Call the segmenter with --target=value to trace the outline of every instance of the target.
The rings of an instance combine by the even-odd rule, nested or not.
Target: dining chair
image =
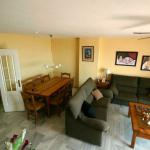
[[[42,82],[46,82],[50,80],[50,76],[49,75],[45,75],[41,77],[42,81]]]
[[[24,102],[25,108],[27,112],[27,118],[30,119],[30,116],[33,115],[34,115],[35,122],[35,126],[37,124],[38,116],[38,111],[44,108],[45,106],[45,104],[44,103],[37,100],[36,100],[34,96],[29,94],[25,92],[21,92],[22,97]]]
[[[72,96],[72,92],[73,84],[74,80],[72,78],[69,83],[66,85],[65,96],[65,101],[64,99],[65,107],[67,105],[69,101]]]
[[[61,78],[70,78],[71,77],[70,73],[62,72],[61,73]]]
[[[35,87],[38,85],[42,83],[42,79],[41,78],[36,78],[38,79],[34,79],[32,82]]]
[[[57,111],[57,115],[60,116],[61,114],[62,109],[61,106],[64,100],[65,95],[65,91],[66,87],[65,86],[63,87],[62,88],[57,91],[59,92],[54,93],[51,97],[50,95],[49,101],[49,105],[57,106],[56,107]]]

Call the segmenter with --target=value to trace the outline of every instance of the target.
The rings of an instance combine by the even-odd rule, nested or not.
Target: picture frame
[[[141,70],[146,71],[150,71],[150,54],[149,56],[147,55],[143,55],[141,65]]]
[[[82,46],[82,61],[84,61],[93,62],[94,60],[94,46]]]
[[[137,59],[138,53],[138,52],[123,51],[117,51],[116,54],[115,65],[130,66],[136,66]]]

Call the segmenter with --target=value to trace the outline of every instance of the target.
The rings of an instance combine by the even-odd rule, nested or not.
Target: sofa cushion
[[[101,107],[108,108],[108,106],[111,101],[109,98],[107,98],[103,97],[100,101],[93,101],[92,104],[94,107]]]
[[[115,83],[116,85],[120,85],[133,87],[137,87],[138,85],[138,77],[130,76],[117,75],[113,74],[112,77],[112,83]]]
[[[92,78],[88,78],[86,81],[81,87],[82,88],[85,90],[86,97],[86,99],[95,87],[96,89],[96,85],[93,79]]]
[[[127,94],[127,92],[131,93],[136,94],[138,89],[137,87],[134,87],[122,85],[117,84],[116,86],[119,92],[126,92]]]
[[[139,86],[138,91],[138,96],[148,96],[150,93],[150,88],[140,88]]]
[[[102,120],[107,121],[107,114],[108,108],[102,107],[101,106],[97,107],[93,106],[95,108],[96,114],[96,118]]]
[[[137,90],[138,84],[138,77],[128,76],[118,75],[114,75],[113,73],[112,78],[112,84],[115,84],[119,92],[127,92],[125,93],[129,92],[135,94],[136,94],[138,89]]]
[[[92,91],[92,94],[96,100],[100,100],[99,99],[103,98],[103,94],[97,89],[96,89]]]
[[[126,101],[130,102],[128,101],[137,102],[137,96],[135,94],[131,93],[119,92],[119,94],[116,98],[116,100],[121,100]]]
[[[139,87],[142,88],[150,88],[150,78],[139,78]]]
[[[139,83],[138,92],[138,96],[148,96],[150,93],[150,78],[139,78]]]
[[[96,85],[92,78],[88,78],[85,82],[78,90],[76,93],[71,99],[69,103],[70,108],[75,118],[75,120],[78,116],[81,110],[82,105],[84,100],[86,100],[91,93],[92,91],[96,86]]]
[[[111,99],[113,98],[113,94],[112,90],[108,89],[99,89],[101,93],[102,93],[104,97]]]
[[[77,118],[81,110],[82,105],[85,98],[84,89],[80,89],[71,99],[69,102],[69,104],[71,111],[72,112],[75,119]]]
[[[92,94],[91,94],[87,97],[86,101],[90,104],[92,103],[94,98]]]
[[[85,116],[89,117],[94,118],[96,117],[96,113],[94,107],[93,108],[91,104],[90,104],[85,101],[84,101],[82,105],[81,111],[83,112]]]
[[[97,130],[104,131],[106,131],[110,128],[107,122],[103,120],[101,120],[94,118],[89,118],[87,117],[82,113],[81,112],[79,116],[82,121],[87,125]]]

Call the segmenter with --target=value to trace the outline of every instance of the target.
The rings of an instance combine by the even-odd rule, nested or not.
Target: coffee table
[[[150,139],[150,126],[141,118],[143,118],[142,114],[144,109],[150,109],[150,105],[146,105],[141,103],[137,103],[129,102],[129,111],[128,116],[131,116],[132,128],[133,132],[131,144],[131,146],[133,149],[135,144],[136,138],[137,137],[142,137],[140,138]]]

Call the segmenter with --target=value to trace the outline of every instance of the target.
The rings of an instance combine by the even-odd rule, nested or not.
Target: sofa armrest
[[[88,126],[93,128],[94,129],[102,131],[106,131],[104,132],[108,131],[109,127],[108,123],[106,121],[94,118],[91,118],[87,117],[82,113],[80,113],[79,117],[82,121],[84,123]]]
[[[102,132],[99,132],[95,129],[85,124],[79,117],[76,119],[74,118],[72,113],[69,107],[68,106],[65,110],[65,133],[69,136],[76,138],[89,143],[92,144],[101,145],[102,139]]]
[[[111,84],[110,89],[111,91],[112,89],[113,94],[115,97],[118,96],[119,92],[115,84]]]
[[[108,89],[99,89],[101,93],[102,93],[104,97],[111,99],[113,98],[113,94],[112,90]]]

